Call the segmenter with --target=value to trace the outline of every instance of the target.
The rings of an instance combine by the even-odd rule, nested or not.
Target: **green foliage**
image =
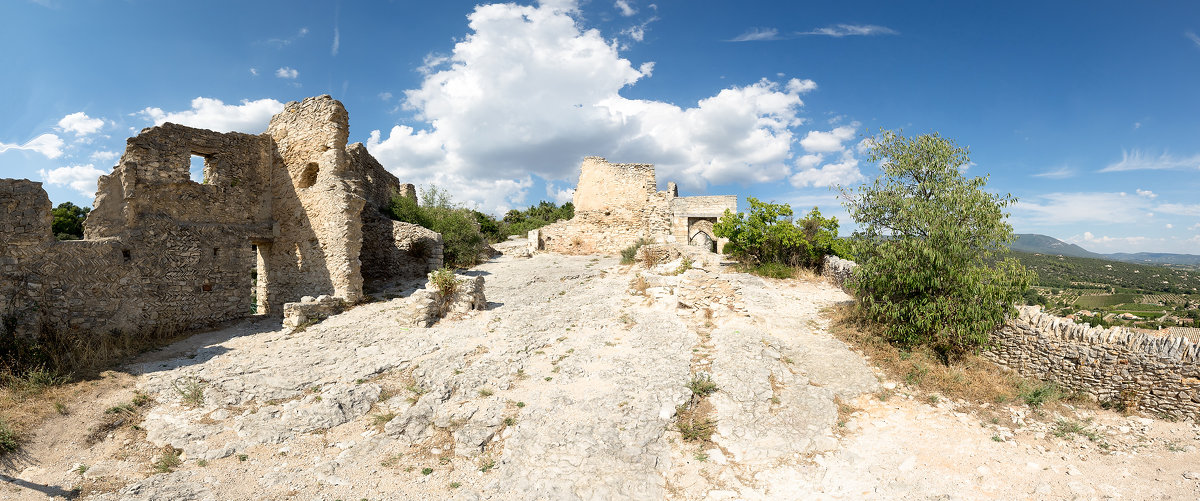
[[[1040,305],[1045,306],[1047,303],[1047,299],[1039,293],[1036,289],[1030,288],[1022,294],[1026,305]]]
[[[484,238],[489,242],[496,243],[508,237],[502,233],[501,224],[492,216],[472,209],[472,213],[479,227],[479,231]]]
[[[512,235],[525,235],[530,231],[558,221],[572,219],[574,215],[574,208],[572,202],[567,202],[560,207],[549,201],[542,201],[522,211],[514,209],[507,212],[501,221],[502,239]]]
[[[19,447],[19,442],[17,434],[7,422],[2,418],[0,418],[0,457],[8,454],[17,451]]]
[[[1024,383],[1020,384],[1018,389],[1020,398],[1031,408],[1038,408],[1045,404],[1053,402],[1061,399],[1063,395],[1058,386],[1052,383],[1039,381],[1035,383]]]
[[[418,225],[427,228],[432,227],[432,222],[419,205],[417,200],[399,195],[394,195],[387,208],[386,215],[395,220]]]
[[[1119,288],[1140,290],[1155,293],[1190,294],[1200,287],[1200,271],[1188,267],[1135,264],[1101,259],[1031,253],[1014,251],[1013,255],[1026,267],[1036,272],[1038,286],[1068,289],[1104,289]]]
[[[477,211],[453,205],[448,193],[435,186],[430,186],[422,193],[421,204],[412,199],[397,195],[393,197],[386,211],[386,215],[396,220],[416,224],[441,234],[443,239],[443,261],[446,265],[456,267],[469,267],[478,263],[478,255],[485,250],[485,243]]]
[[[948,361],[986,345],[989,333],[1001,324],[1036,277],[1011,257],[1006,257],[1008,243],[1015,239],[1003,209],[1017,200],[1010,195],[999,196],[985,191],[986,178],[966,178],[960,169],[969,164],[968,151],[935,134],[907,138],[894,131],[884,131],[873,142],[868,160],[881,163],[883,175],[854,193],[844,190],[848,210],[859,225],[852,246],[859,265],[852,285],[858,297],[857,307],[866,319],[880,326],[888,339],[902,346],[929,345]]]
[[[639,238],[634,244],[626,248],[621,251],[621,264],[633,264],[636,260],[637,253],[640,248],[648,243],[645,239]]]
[[[60,204],[52,210],[53,219],[52,226],[52,230],[58,240],[77,240],[83,238],[83,223],[92,209],[88,207],[79,207],[70,202],[65,202]]]
[[[771,263],[789,266],[803,266],[811,268],[821,268],[824,256],[835,253],[838,227],[837,218],[823,218],[818,208],[814,207],[804,218],[793,222],[793,211],[789,205],[762,202],[753,197],[746,197],[750,207],[749,213],[734,213],[727,210],[714,227],[715,236],[730,239],[722,251],[750,264],[764,264]]]

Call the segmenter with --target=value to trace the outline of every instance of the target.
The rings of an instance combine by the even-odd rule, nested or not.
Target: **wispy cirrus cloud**
[[[808,35],[829,36],[837,38],[851,36],[899,35],[899,32],[888,27],[875,25],[865,25],[838,24],[816,29],[810,31],[796,33],[799,35]]]
[[[837,38],[852,36],[898,35],[899,31],[883,26],[869,25],[837,24],[835,25],[804,31],[789,33],[781,33],[777,28],[752,28],[738,36],[727,41],[734,42],[765,41],[791,39],[802,36],[827,36]]]
[[[753,28],[740,35],[727,41],[735,42],[758,41],[777,40],[782,39],[777,29],[773,28]]]
[[[1200,169],[1200,154],[1184,157],[1178,157],[1165,153],[1156,157],[1145,153],[1139,150],[1123,151],[1122,159],[1103,168],[1098,172],[1115,172],[1139,170],[1151,170]]]
[[[302,38],[303,38],[307,35],[309,31],[307,27],[303,27],[298,30],[296,34],[290,37],[282,38],[272,38],[265,41],[266,44],[273,46],[277,48],[282,48],[288,46]]]
[[[1073,177],[1078,173],[1073,167],[1064,166],[1035,174],[1031,176],[1050,179],[1065,179]]]
[[[1198,48],[1200,48],[1200,36],[1193,32],[1189,31],[1185,33],[1185,36],[1195,43]]]

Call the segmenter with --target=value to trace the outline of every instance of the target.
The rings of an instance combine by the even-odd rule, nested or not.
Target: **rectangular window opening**
[[[196,153],[192,153],[190,159],[189,176],[192,181],[201,184],[208,184],[208,157]]]

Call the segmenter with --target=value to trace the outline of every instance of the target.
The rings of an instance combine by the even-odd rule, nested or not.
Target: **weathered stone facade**
[[[586,157],[581,164],[580,178],[573,197],[575,215],[571,220],[555,223],[529,233],[530,247],[534,250],[547,250],[563,253],[594,253],[615,254],[640,239],[658,243],[691,243],[718,252],[725,242],[712,234],[712,226],[726,209],[736,212],[736,196],[679,197],[675,183],[670,183],[666,191],[656,191],[657,186],[654,167],[650,164],[613,164],[600,157]]]
[[[327,295],[351,303],[361,298],[364,282],[385,283],[404,277],[420,277],[441,262],[441,236],[418,226],[388,220],[382,212],[393,194],[416,197],[411,185],[402,185],[359,144],[347,146],[348,116],[342,104],[327,95],[290,103],[273,118],[265,134],[220,133],[168,123],[144,130],[127,141],[127,148],[113,172],[100,178],[94,207],[85,224],[85,240],[57,242],[51,233],[50,201],[39,183],[25,180],[0,179],[0,314],[5,330],[32,337],[47,329],[81,335],[118,330],[175,330],[195,328],[256,313],[282,315],[284,304],[309,296]],[[204,181],[198,184],[188,177],[192,156],[204,157]]]

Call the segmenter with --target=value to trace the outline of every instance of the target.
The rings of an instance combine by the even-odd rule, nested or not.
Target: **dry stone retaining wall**
[[[1153,413],[1200,421],[1200,343],[1182,336],[1158,336],[1122,328],[1102,329],[1045,313],[1038,306],[1018,306],[1018,315],[990,334],[990,347],[982,353],[984,357],[1021,375],[1053,382],[1102,402],[1111,402]],[[857,265],[852,261],[829,256],[825,260],[825,276],[843,288]]]
[[[991,335],[992,347],[984,353],[985,357],[1022,375],[1052,381],[1103,402],[1115,402],[1128,407],[1178,418],[1200,419],[1200,344],[1183,337],[1162,337],[1121,328],[1100,329],[1042,312],[1039,307],[1020,306],[1018,316]]]

